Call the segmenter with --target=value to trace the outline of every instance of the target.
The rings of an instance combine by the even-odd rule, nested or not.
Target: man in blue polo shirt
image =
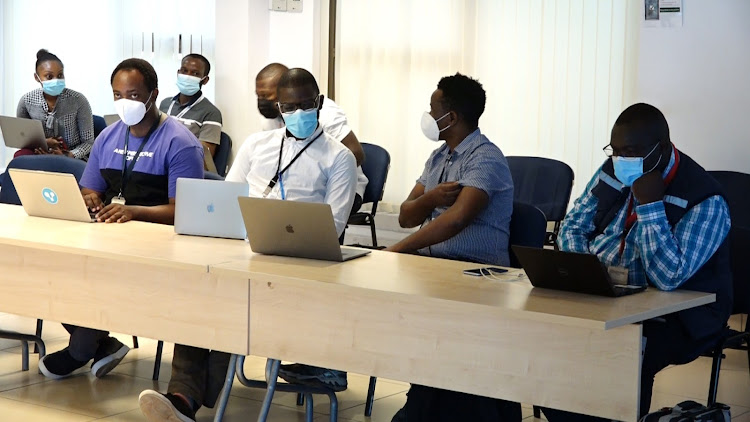
[[[478,121],[484,110],[486,95],[479,81],[458,73],[441,79],[430,100],[430,111],[423,114],[421,124],[423,133],[429,140],[440,143],[427,160],[422,174],[408,197],[400,207],[399,222],[402,227],[421,227],[418,231],[385,250],[504,266],[509,264],[508,247],[510,218],[512,213],[513,185],[508,164],[501,150],[479,130]],[[483,421],[520,421],[521,415],[520,404],[417,385],[412,385],[408,394],[407,403],[394,417],[393,421],[449,421],[460,420]]]
[[[203,178],[203,150],[195,137],[178,120],[167,118],[155,105],[158,94],[157,74],[149,63],[140,59],[127,59],[117,66],[110,77],[116,108],[121,120],[105,129],[96,140],[80,183],[82,194],[89,209],[96,212],[97,221],[109,223],[123,223],[130,220],[138,220],[172,225],[174,218],[176,181],[178,177]],[[96,377],[103,377],[122,360],[129,348],[104,331],[63,324],[71,334],[69,346],[40,360],[39,367],[44,376],[55,379],[64,378],[94,359],[91,370]]]

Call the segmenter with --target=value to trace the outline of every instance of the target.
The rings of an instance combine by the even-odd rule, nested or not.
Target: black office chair
[[[101,116],[95,115],[93,115],[93,120],[94,138],[96,139],[98,136],[107,126],[105,119]]]
[[[510,266],[516,268],[522,268],[510,246],[514,245],[538,248],[542,248],[545,242],[546,234],[547,220],[543,212],[535,206],[521,202],[514,201],[509,230],[509,246]]]
[[[204,171],[204,179],[211,180],[224,180],[224,177],[220,176],[219,174],[208,171]]]
[[[228,163],[232,148],[232,141],[230,137],[226,133],[222,132],[221,133],[220,143],[216,150],[215,154],[213,158],[217,171],[220,176],[225,177],[228,169]]]
[[[507,159],[514,185],[514,201],[518,201],[533,205],[540,209],[545,214],[547,222],[554,222],[553,232],[547,232],[545,243],[556,247],[556,240],[560,225],[565,216],[572,190],[574,178],[573,170],[566,164],[557,160],[539,157],[509,156]]]
[[[365,154],[365,160],[362,164],[362,170],[369,180],[363,198],[363,205],[368,203],[372,204],[370,212],[358,212],[351,215],[348,221],[348,225],[366,225],[370,226],[372,239],[372,246],[377,247],[377,240],[375,223],[374,219],[379,201],[382,200],[384,190],[390,165],[390,155],[385,149],[377,145],[366,143],[361,143]]]
[[[750,261],[748,257],[750,253],[750,195],[750,174],[728,171],[711,171],[708,173],[722,185],[729,209],[731,221],[731,227],[729,235],[730,259],[730,264],[733,280],[734,299],[732,314],[750,314]],[[747,324],[740,331],[727,328],[714,349],[705,355],[713,358],[710,386],[707,401],[710,406],[716,402],[721,362],[724,357],[723,351],[727,349],[746,350],[748,354],[748,362],[750,367],[750,331]]]

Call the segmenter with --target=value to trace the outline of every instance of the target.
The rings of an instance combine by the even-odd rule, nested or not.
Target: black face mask
[[[263,99],[258,99],[258,110],[265,118],[272,119],[278,118],[280,114],[279,111],[275,105],[271,100]]]

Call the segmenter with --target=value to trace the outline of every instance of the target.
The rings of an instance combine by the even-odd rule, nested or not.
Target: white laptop
[[[78,183],[72,174],[20,169],[9,169],[8,172],[13,182],[25,212],[30,216],[87,222],[95,222],[94,214],[89,212],[82,197]]]
[[[176,188],[176,203],[174,228],[176,233],[181,234],[225,238],[246,239],[246,234],[237,198],[247,196],[249,188],[246,183],[229,182],[218,180],[213,180],[178,178]]]
[[[32,149],[40,148],[47,149],[46,137],[41,122],[38,120],[5,116],[0,116],[0,127],[6,146],[20,149],[25,148]]]
[[[272,199],[241,197],[238,198],[251,249],[257,253],[342,262],[369,254],[371,250],[340,246],[330,205],[323,203],[312,203]]]

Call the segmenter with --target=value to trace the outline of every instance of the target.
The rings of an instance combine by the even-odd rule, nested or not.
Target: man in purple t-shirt
[[[115,106],[121,120],[105,129],[96,140],[80,183],[86,204],[100,222],[121,223],[132,220],[172,224],[174,219],[176,181],[178,177],[203,178],[203,149],[198,141],[183,124],[162,114],[155,105],[158,95],[156,72],[148,62],[140,59],[127,59],[116,67],[111,77]],[[104,331],[63,324],[71,335],[68,347],[39,359],[39,369],[45,376],[55,379],[64,378],[93,359],[91,370],[96,377],[102,377],[112,370],[130,349]]]

